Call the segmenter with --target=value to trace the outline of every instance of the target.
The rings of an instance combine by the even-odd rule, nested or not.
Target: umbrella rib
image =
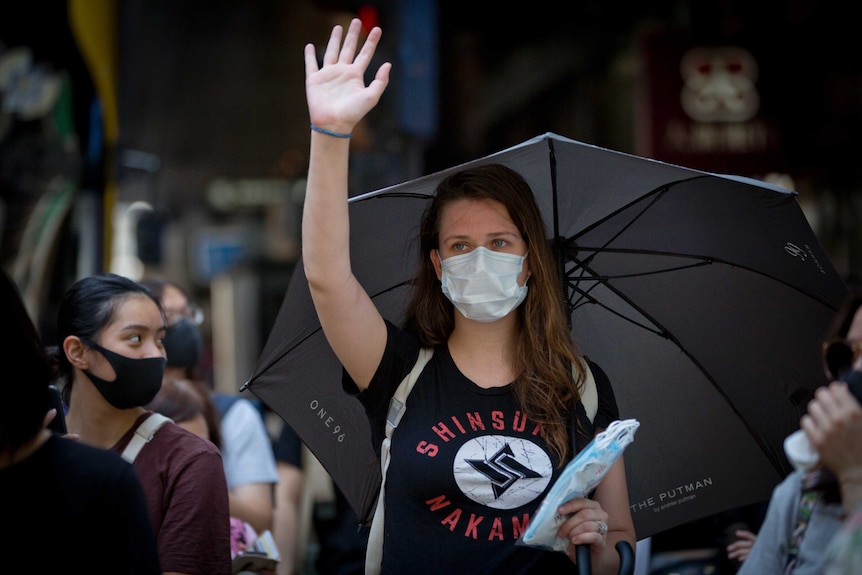
[[[610,308],[591,296],[590,292],[602,283],[621,297],[625,297],[608,284],[609,280],[615,279],[641,277],[700,267],[713,264],[713,260],[706,260],[686,265],[674,266],[652,271],[610,276],[590,275],[567,280],[567,286],[575,293],[569,298],[570,315],[578,308],[589,303],[598,305],[622,319],[658,335],[670,339],[666,332],[652,328],[647,325]],[[594,282],[590,288],[585,290],[577,285],[582,282]],[[646,314],[626,298],[624,298],[631,306]],[[579,266],[581,270],[590,269],[585,266]],[[579,294],[580,297],[575,298],[574,294]],[[654,321],[652,325],[658,325]]]
[[[704,264],[722,263],[757,274],[782,284],[832,309],[835,307],[824,299],[803,291],[785,280],[769,275],[750,267],[740,265],[716,258],[676,252],[667,252],[655,250],[618,249],[607,247],[630,227],[673,187],[700,179],[712,177],[708,174],[703,174],[670,182],[662,185],[608,214],[569,238],[561,239],[555,230],[555,245],[563,262],[564,291],[567,286],[566,281],[570,279],[565,272],[564,262],[574,262],[584,270],[589,270],[589,262],[601,253],[625,253],[701,259]],[[648,197],[652,198],[627,223],[599,247],[586,247],[578,245],[577,239]],[[683,269],[690,266],[680,266],[637,275],[649,275],[649,273],[661,273]],[[580,251],[593,251],[588,257],[581,259],[576,256]],[[601,277],[593,273],[594,278]],[[634,277],[632,276],[615,276],[619,277]],[[556,211],[556,198],[554,204]]]
[[[251,378],[242,385],[239,391],[250,390],[252,385],[258,376],[266,372],[273,367],[287,355],[317,333],[323,328],[319,325],[317,327],[299,340],[292,346],[285,349],[271,360],[272,361],[262,368],[255,371]]]
[[[580,303],[570,302],[570,308],[572,312],[584,305],[591,304],[597,305],[620,318],[659,336],[667,339],[671,339],[667,333],[663,331],[657,330],[649,326],[623,314],[611,308],[592,297],[589,293],[590,290],[583,290],[572,285],[571,288],[581,296],[577,298]],[[598,281],[596,285],[602,282]]]
[[[348,203],[359,203],[357,202],[394,198],[430,199],[433,196],[426,193],[414,192],[388,192],[376,193],[372,192],[370,196],[369,194],[355,196],[348,199]]]
[[[621,228],[590,256],[582,261],[583,266],[600,252],[606,250],[609,245],[620,236],[640,218],[645,213],[673,186],[689,180],[681,180],[676,182],[663,185],[655,189],[647,194],[609,214],[605,217],[566,240],[566,245],[571,260],[575,260],[575,254],[582,248],[577,245],[577,238],[594,228],[613,218],[618,214],[626,210],[631,206],[641,202],[644,198],[651,197],[651,200],[643,206],[635,216],[631,218],[627,224]]]
[[[699,258],[696,256],[688,256],[684,254],[680,254],[643,250],[645,251],[631,250],[603,250],[606,251],[615,251],[618,253],[635,253],[649,255],[663,255],[671,257],[685,257],[699,260],[694,263],[684,265],[670,266],[664,268],[647,271],[624,274],[619,274],[611,276],[597,274],[588,276],[580,276],[576,281],[589,281],[602,282],[614,279],[641,277],[679,271],[694,268],[710,265],[717,263],[728,263],[710,258]],[[580,269],[584,269],[584,265],[579,265]],[[733,266],[742,269],[747,269],[740,266]],[[579,260],[574,260],[577,265]]]
[[[682,184],[691,182],[696,180],[711,177],[708,175],[698,175],[690,178],[686,178],[666,183],[642,195],[628,203],[622,206],[586,227],[573,236],[568,241],[573,242],[578,238],[617,216],[618,214],[627,210],[632,206],[643,201],[647,198],[652,198],[650,202],[641,209],[637,217],[633,217],[629,223],[610,239],[607,243],[609,243],[621,234],[667,192],[673,187]]]
[[[593,274],[591,269],[585,265],[581,265],[582,272],[590,273],[592,277],[587,277],[573,281],[569,280],[569,286],[584,297],[621,318],[648,331],[666,339],[676,345],[678,349],[688,357],[692,363],[703,375],[709,381],[713,388],[724,400],[729,409],[733,412],[763,452],[777,472],[782,476],[785,472],[784,466],[778,456],[771,451],[762,438],[704,367],[682,344],[677,338],[652,316],[609,282],[610,277]],[[630,305],[656,327],[652,328],[612,310],[589,295],[589,291],[601,284]],[[688,266],[682,266],[640,274],[634,274],[619,277],[633,277],[639,275],[649,275],[682,269],[718,263],[732,264],[713,259],[705,259],[699,263]],[[581,281],[595,281],[594,285],[588,290],[582,290],[576,286]],[[741,266],[733,266],[753,272],[757,272]],[[571,313],[576,308],[572,302]]]
[[[322,326],[318,325],[315,329],[311,331],[292,346],[284,350],[279,354],[267,365],[258,371],[246,382],[242,386],[241,391],[249,389],[257,374],[261,374],[266,372],[293,350],[301,345],[307,340],[322,330]],[[372,299],[385,294],[401,287],[412,284],[412,280],[406,280],[374,294],[370,296]]]
[[[671,272],[707,265],[722,264],[758,275],[783,285],[831,309],[835,309],[834,305],[817,295],[806,292],[788,281],[754,268],[711,256],[701,256],[694,254],[656,250],[643,250],[628,248],[616,248],[602,247],[598,248],[578,246],[578,251],[589,251],[594,252],[588,257],[582,260],[570,254],[568,261],[575,264],[575,268],[587,271],[590,275],[582,275],[575,281],[606,281],[612,279],[632,277],[638,277]],[[652,255],[697,260],[699,262],[687,265],[669,266],[665,268],[648,271],[622,275],[606,276],[594,273],[589,267],[588,262],[601,253]],[[569,282],[573,281],[571,274],[567,274]]]

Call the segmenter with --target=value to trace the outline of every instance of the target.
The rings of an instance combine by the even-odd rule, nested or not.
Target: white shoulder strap
[[[584,359],[583,364],[586,377],[581,395],[581,401],[584,407],[590,422],[593,422],[597,411],[598,400],[596,382],[588,362]]]
[[[365,571],[366,575],[376,575],[380,573],[382,558],[384,511],[384,488],[389,462],[389,456],[392,434],[399,424],[405,410],[406,400],[420,374],[433,354],[433,348],[422,348],[416,363],[410,373],[402,380],[390,401],[385,428],[385,437],[382,443],[380,457],[382,476],[382,481],[378,497],[377,504],[372,520],[366,552],[366,564]]]
[[[386,428],[386,438],[391,438],[392,434],[399,424],[404,412],[406,404],[406,399],[419,376],[427,363],[433,354],[433,348],[422,348],[418,357],[416,363],[411,371],[399,385],[390,401],[389,409],[387,413]]]
[[[149,417],[139,424],[129,443],[122,453],[121,456],[132,464],[141,450],[152,438],[158,429],[168,422],[173,422],[170,418],[158,413],[152,413]]]

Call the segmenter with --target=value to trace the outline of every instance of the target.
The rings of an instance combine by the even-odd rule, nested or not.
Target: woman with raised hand
[[[382,439],[390,398],[416,362],[422,347],[434,351],[407,399],[405,414],[392,439],[390,464],[385,480],[384,530],[381,569],[383,573],[544,573],[574,571],[577,545],[589,545],[593,573],[616,573],[620,562],[614,544],[624,540],[634,549],[635,540],[622,457],[613,465],[591,498],[577,498],[559,507],[559,513],[567,518],[557,533],[570,543],[564,553],[515,544],[538,506],[576,449],[571,438],[573,413],[578,413],[576,430],[588,439],[620,417],[609,381],[599,367],[584,360],[571,339],[556,266],[531,188],[517,172],[500,165],[479,166],[454,174],[440,184],[421,221],[419,270],[402,327],[383,318],[351,270],[348,211],[348,154],[352,129],[379,101],[388,83],[391,65],[383,63],[367,86],[364,77],[382,34],[378,27],[370,30],[360,50],[361,22],[353,19],[346,32],[335,25],[319,65],[313,44],[305,47],[307,101],[311,125],[310,165],[302,226],[303,264],[324,334],[345,369],[345,386],[356,391],[369,416],[376,442]],[[579,396],[589,366],[598,385],[598,410],[592,422],[584,418]]]

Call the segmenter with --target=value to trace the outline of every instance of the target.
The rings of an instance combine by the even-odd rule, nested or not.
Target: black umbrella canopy
[[[575,341],[582,351],[602,366],[612,381],[622,417],[640,421],[638,436],[625,455],[631,507],[638,539],[707,515],[765,499],[790,468],[783,454],[783,438],[797,428],[813,388],[825,383],[819,355],[821,341],[847,289],[808,224],[792,192],[752,180],[706,173],[593,146],[548,133],[485,158],[350,199],[351,249],[354,272],[386,318],[400,323],[416,265],[416,240],[421,214],[440,179],[469,165],[498,162],[519,171],[532,186],[560,259]],[[341,390],[341,368],[323,335],[299,265],[248,388],[290,424],[332,475],[363,521],[370,521],[381,475],[361,404]]]

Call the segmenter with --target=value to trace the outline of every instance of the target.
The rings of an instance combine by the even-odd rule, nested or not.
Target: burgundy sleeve
[[[197,574],[229,575],[231,571],[230,542],[230,522],[228,492],[220,454],[214,447],[210,450],[200,451],[182,460],[182,464],[176,467],[168,480],[164,494],[165,498],[170,498],[170,503],[166,505],[161,529],[158,534],[161,568],[165,571],[173,571]]]

